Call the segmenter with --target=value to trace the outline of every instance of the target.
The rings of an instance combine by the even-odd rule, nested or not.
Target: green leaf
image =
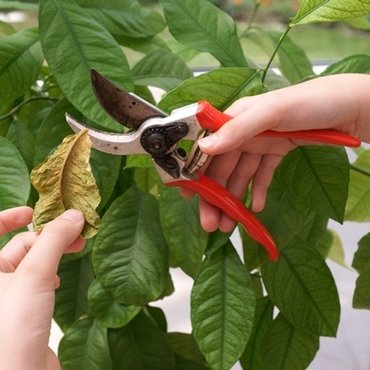
[[[198,202],[196,198],[192,199],[185,199],[180,196],[178,189],[168,188],[164,188],[159,198],[160,212],[161,222],[164,234],[170,248],[171,256],[179,267],[188,275],[195,278],[200,268],[202,262],[202,258],[207,245],[208,235],[203,230],[200,225],[199,218]]]
[[[316,249],[324,259],[328,258],[332,261],[346,268],[349,268],[345,260],[345,252],[339,235],[335,231],[327,229],[319,242],[315,247]]]
[[[353,298],[353,307],[359,309],[365,309],[369,310],[370,308],[370,262],[367,266],[367,267],[359,276],[356,281],[356,285]]]
[[[7,138],[15,145],[21,154],[29,170],[33,169],[34,147],[34,138],[33,134],[29,128],[23,122],[14,121],[10,126],[7,134]]]
[[[73,133],[72,129],[68,125],[65,118],[65,113],[67,112],[75,117],[80,116],[80,114],[66,99],[62,99],[50,110],[40,125],[35,140],[35,145],[34,164],[35,166],[42,162],[48,155],[52,153],[65,137]]]
[[[9,36],[0,37],[0,106],[6,106],[12,103],[26,92],[35,81],[39,73],[43,59],[37,29],[33,28],[19,31]]]
[[[114,370],[131,370],[135,369],[156,370],[173,370],[175,367],[175,361],[174,354],[169,345],[164,334],[160,330],[153,320],[148,317],[143,313],[140,313],[126,326],[120,329],[109,330],[109,342],[110,352],[112,357]]]
[[[121,169],[122,161],[122,157],[105,153],[92,148],[90,161],[93,174],[97,184],[101,198],[101,201],[98,208],[98,211],[103,209],[106,206],[112,195]]]
[[[246,61],[237,34],[235,22],[231,17],[209,2],[200,0],[190,0],[186,1],[178,0],[161,0],[161,2],[168,25],[170,31],[177,40],[200,51],[210,53],[224,66],[237,66],[241,67],[246,66]]]
[[[340,222],[343,222],[346,201],[348,192],[349,176],[349,164],[347,156],[344,149],[320,146],[311,147],[307,146],[301,146],[289,154],[288,158],[284,159],[281,165],[284,172],[284,182],[288,190],[304,201],[309,208],[324,216],[328,216]]]
[[[191,316],[194,337],[201,351],[212,369],[229,369],[240,357],[251,334],[255,307],[255,297],[248,272],[231,244],[228,243],[205,259],[200,272],[193,287],[191,297]]]
[[[356,281],[356,285],[353,297],[353,307],[360,309],[370,309],[370,243],[370,234],[366,234],[359,242],[359,247],[354,256],[352,266],[358,271],[359,275]]]
[[[96,238],[93,253],[93,263],[96,274],[103,287],[109,291],[118,302],[129,305],[143,305],[158,298],[167,286],[168,264],[168,248],[160,228],[157,201],[150,195],[142,192],[133,186],[121,196],[114,201],[103,217],[101,228]]]
[[[268,293],[274,303],[291,324],[298,328],[304,329],[318,335],[331,336],[335,336],[339,322],[340,312],[340,307],[337,289],[331,273],[329,269],[321,257],[313,248],[302,245],[293,244],[281,250],[280,259],[275,263],[270,263],[263,266],[263,279]]]
[[[322,237],[322,235],[326,229],[328,218],[317,214],[306,206],[304,201],[288,191],[286,183],[286,174],[281,165],[275,172],[274,177],[269,189],[266,206],[263,211],[258,214],[258,218],[268,229],[272,235],[280,251],[292,243],[308,243],[314,246]],[[253,269],[260,266],[268,260],[265,252],[258,243],[253,240],[240,228],[243,244],[244,260],[245,260],[249,270]],[[290,169],[287,163],[286,168]]]
[[[162,49],[149,54],[136,64],[132,71],[135,84],[147,86],[155,86],[165,90],[169,90],[173,89],[183,81],[188,78],[192,77],[192,73],[184,61],[175,54],[169,51]]]
[[[58,356],[63,370],[74,370],[78,369],[83,370],[113,370],[112,363],[110,356],[107,338],[107,329],[100,325],[98,321],[87,318],[79,320],[68,329],[61,341],[58,352]]]
[[[65,331],[78,319],[87,313],[87,294],[90,282],[92,281],[94,276],[89,258],[87,256],[76,260],[68,261],[64,261],[59,265],[58,274],[60,278],[60,285],[56,292],[56,301],[54,313],[54,319],[63,331]]]
[[[273,321],[273,311],[274,307],[271,301],[268,297],[265,297],[257,300],[256,313],[254,319],[252,335],[242,356],[240,359],[240,362],[244,370],[264,370],[262,363],[263,359],[264,340],[267,332],[270,326]]]
[[[302,48],[291,40],[289,37],[286,37],[281,45],[278,50],[278,58],[279,62],[278,65],[279,69],[284,76],[292,83],[297,83],[314,74],[311,62]],[[277,32],[270,32],[269,34],[277,47],[281,34]]]
[[[0,9],[4,9],[8,10],[10,9],[14,10],[29,11],[37,11],[38,7],[37,4],[27,3],[23,2],[23,1],[3,0],[1,1],[0,2]]]
[[[135,168],[134,177],[135,183],[138,188],[151,194],[156,197],[158,196],[159,186],[163,183],[159,176],[158,171],[154,168],[151,162],[151,167],[147,168],[143,167],[144,168]]]
[[[300,0],[300,7],[297,13],[290,23],[290,26],[314,22],[322,22],[335,21],[357,17],[367,14],[370,10],[370,4],[369,0]]]
[[[16,32],[15,28],[11,25],[3,21],[0,21],[0,35],[3,36],[7,36],[12,34]]]
[[[173,350],[177,354],[181,356],[181,358],[189,360],[202,365],[205,365],[205,361],[204,357],[199,350],[192,334],[182,333],[177,332],[167,333],[167,339]]]
[[[266,334],[266,339],[262,356],[263,366],[263,370],[301,370],[306,369],[313,359],[319,348],[319,336],[304,332],[303,332],[291,324],[280,314],[274,321]]]
[[[30,193],[30,183],[28,170],[23,158],[15,146],[8,140],[0,136],[0,179],[1,177],[0,186],[0,211],[9,208],[26,204]]]
[[[352,267],[356,269],[359,273],[361,273],[367,270],[370,262],[370,234],[368,234],[361,238],[361,239],[358,244],[359,247],[354,256],[353,262],[352,263]]]
[[[193,103],[203,99],[208,101],[220,110],[224,110],[236,100],[243,96],[250,95],[254,95],[262,91],[261,74],[259,70],[249,68],[228,67],[224,68],[219,68],[213,71],[186,80],[175,89],[166,95],[160,102],[159,107],[165,111],[169,111],[187,104]]]
[[[108,2],[104,2],[100,0],[77,0],[76,2],[90,15],[99,23],[105,26],[111,34],[136,38],[145,38],[153,36],[160,32],[164,29],[165,25],[164,21],[160,15],[152,10],[142,5],[136,0],[111,0]]]
[[[112,119],[100,106],[97,102],[91,86],[90,71],[94,68],[111,80],[129,90],[133,88],[128,64],[121,48],[108,31],[72,0],[40,0],[39,23],[40,35],[43,48],[49,66],[62,90],[68,99],[77,109],[91,120],[106,128],[117,131],[121,130],[121,126]]]
[[[357,55],[352,55],[345,58],[337,62],[332,64],[325,69],[321,74],[321,76],[334,74],[345,73],[370,73],[370,56],[366,55],[359,54]]]
[[[368,150],[360,155],[351,167],[350,176],[349,194],[346,207],[345,219],[350,221],[365,222],[370,221],[370,151]]]
[[[95,317],[104,327],[113,328],[119,328],[127,324],[141,311],[141,307],[135,306],[124,306],[115,301],[111,295],[100,283],[96,278],[91,284],[88,292],[89,314]]]

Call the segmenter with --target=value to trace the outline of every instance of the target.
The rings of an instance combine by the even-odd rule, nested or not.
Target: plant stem
[[[41,97],[33,97],[26,100],[22,102],[7,113],[1,116],[0,117],[0,121],[5,119],[13,115],[25,105],[31,102],[36,100],[40,100],[57,101],[58,99],[47,97],[39,96]]]
[[[285,39],[291,28],[291,27],[289,24],[288,26],[284,32],[280,37],[279,41],[270,59],[267,64],[266,68],[264,70],[262,78],[262,82],[264,82],[269,69],[281,45]]]
[[[370,177],[370,172],[364,169],[358,167],[352,164],[350,165],[350,169],[359,173],[365,176]]]
[[[255,18],[257,14],[261,4],[259,1],[255,1],[254,4],[253,11],[252,9],[252,14],[249,20],[246,30],[243,32],[246,33],[251,28]]]

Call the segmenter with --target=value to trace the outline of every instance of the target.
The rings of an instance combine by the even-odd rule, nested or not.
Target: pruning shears
[[[248,210],[240,200],[219,184],[202,173],[200,169],[208,158],[198,147],[197,140],[208,132],[214,132],[232,118],[218,110],[206,101],[200,101],[172,111],[169,115],[148,102],[132,93],[124,91],[93,69],[91,75],[92,85],[97,99],[106,112],[118,122],[132,131],[125,133],[111,133],[94,129],[83,124],[66,113],[66,121],[76,133],[87,128],[94,148],[98,150],[116,155],[127,155],[144,153],[150,155],[161,179],[164,184],[192,190],[208,202],[221,210],[234,220],[241,223],[252,238],[262,245],[267,252],[270,259],[275,261],[278,257],[278,249],[271,235],[261,222]],[[268,130],[260,134],[261,137],[275,137],[307,140],[352,147],[356,147],[362,144],[359,140],[349,135],[333,130],[310,130],[287,132],[280,132]],[[178,143],[182,140],[190,140],[194,142],[191,150],[188,154]]]

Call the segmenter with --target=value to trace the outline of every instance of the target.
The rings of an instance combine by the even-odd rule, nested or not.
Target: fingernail
[[[210,148],[214,146],[219,142],[218,138],[216,134],[214,134],[205,137],[199,140],[198,143],[201,148]]]
[[[66,211],[59,217],[66,219],[68,219],[74,221],[81,221],[83,218],[83,214],[79,211],[74,209],[70,209]]]

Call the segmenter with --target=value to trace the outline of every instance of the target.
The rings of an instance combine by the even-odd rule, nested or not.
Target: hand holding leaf
[[[95,210],[100,202],[100,197],[98,189],[90,167],[89,161],[91,149],[91,143],[87,129],[77,134],[67,136],[57,148],[54,153],[47,157],[45,161],[33,169],[31,173],[31,181],[33,185],[39,193],[39,199],[35,207],[33,222],[35,230],[40,230],[48,222],[55,218],[66,210],[72,208],[80,210],[84,215],[86,220],[82,235],[86,239],[90,238],[96,234],[101,220]]]

